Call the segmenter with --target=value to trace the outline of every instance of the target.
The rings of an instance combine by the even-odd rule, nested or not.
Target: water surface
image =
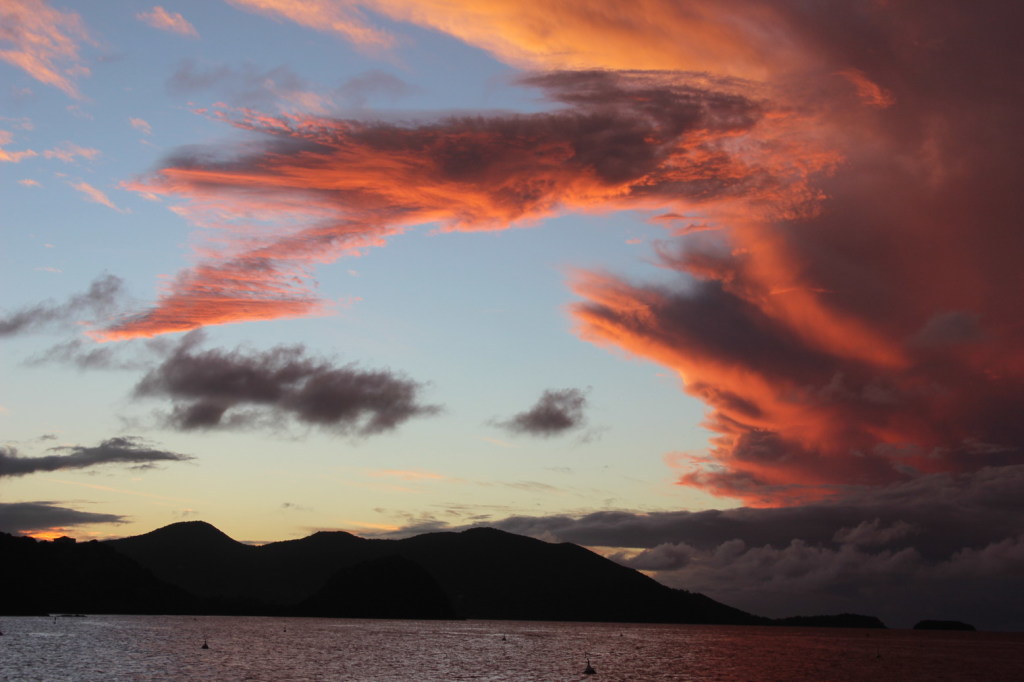
[[[588,679],[596,682],[677,680],[762,682],[800,680],[867,681],[1024,680],[1024,634],[748,627],[494,621],[425,621],[163,616],[89,616],[81,618],[0,618],[0,681],[82,682],[120,680],[170,681],[197,680],[286,682],[336,680],[373,681],[410,680],[535,680],[539,682]],[[588,655],[598,675],[583,676]]]

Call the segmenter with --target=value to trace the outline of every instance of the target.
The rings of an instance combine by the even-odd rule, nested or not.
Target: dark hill
[[[753,616],[701,596],[670,589],[636,571],[619,565],[579,546],[567,543],[553,544],[488,528],[477,528],[458,533],[435,533],[395,541],[394,551],[419,563],[432,573],[449,595],[461,617],[478,619],[529,619],[544,620],[732,623],[753,622]]]
[[[261,593],[264,598],[273,603],[283,605],[294,604],[310,596],[313,591],[324,584],[342,567],[352,565],[372,555],[366,551],[367,543],[373,542],[344,532],[319,532],[301,539],[271,543],[258,548],[258,573],[263,586]]]
[[[549,543],[488,528],[422,535],[400,540],[363,539],[346,533],[318,533],[303,539],[252,547],[236,542],[204,522],[177,523],[144,535],[112,541],[106,544],[152,570],[159,578],[205,598],[236,603],[263,604],[265,613],[315,612],[317,597],[330,602],[322,608],[337,612],[344,594],[348,600],[358,591],[344,583],[361,584],[376,592],[384,586],[370,583],[358,567],[390,557],[404,559],[405,578],[393,578],[402,585],[391,589],[396,592],[418,584],[418,597],[430,602],[430,585],[437,584],[456,617],[487,619],[581,620],[602,621],[698,623],[759,623],[768,621],[727,606],[702,595],[671,589],[632,569],[626,568],[576,545]],[[376,596],[382,605],[391,598],[384,592]],[[430,582],[412,578],[421,570]]]
[[[235,541],[210,524],[199,520],[172,524],[139,536],[107,541],[103,544],[132,559],[150,570],[160,579],[199,596],[227,599],[239,599],[258,592],[259,588],[253,583],[249,569],[255,556],[256,548]]]
[[[447,596],[438,584],[421,566],[410,560],[397,556],[389,556],[367,561],[338,571],[323,588],[297,605],[294,610],[297,615],[327,617],[414,619],[453,619],[455,615]]]
[[[41,615],[60,612],[87,613],[158,614],[196,613],[206,608],[199,600],[179,588],[160,581],[148,570],[111,548],[95,541],[80,544],[66,537],[48,542],[0,533],[0,613],[11,615]]]

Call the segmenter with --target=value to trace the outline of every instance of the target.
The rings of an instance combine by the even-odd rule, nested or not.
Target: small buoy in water
[[[504,634],[502,637],[502,641],[507,641],[507,638]]]
[[[584,675],[590,675],[597,674],[596,670],[592,666],[590,662],[589,655],[587,658],[587,664],[583,672]]]
[[[204,641],[201,647],[201,649],[209,649],[209,648],[206,637],[205,639],[204,637]]]

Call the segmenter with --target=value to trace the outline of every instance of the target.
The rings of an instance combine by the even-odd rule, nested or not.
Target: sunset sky
[[[1024,54],[1017,37],[1024,10],[1015,0],[633,0],[192,0],[179,2],[0,0],[0,531],[100,539],[142,533],[176,521],[202,519],[246,543],[291,539],[329,528],[382,537],[485,524],[549,540],[579,543],[661,580],[766,616],[855,611],[903,628],[922,618],[958,618],[991,628],[1024,629],[1024,194],[1020,188]]]

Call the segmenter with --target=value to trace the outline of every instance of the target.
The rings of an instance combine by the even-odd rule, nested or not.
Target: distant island
[[[489,528],[425,534],[400,540],[366,539],[343,532],[319,532],[302,539],[251,546],[235,541],[207,522],[194,521],[173,524],[142,535],[114,540],[78,543],[67,537],[48,542],[0,533],[0,580],[6,589],[0,612],[7,615],[74,613],[261,615],[415,619],[469,619],[581,621],[885,628],[878,618],[853,614],[768,619],[722,604],[702,594],[671,588],[572,543],[550,543]]]

